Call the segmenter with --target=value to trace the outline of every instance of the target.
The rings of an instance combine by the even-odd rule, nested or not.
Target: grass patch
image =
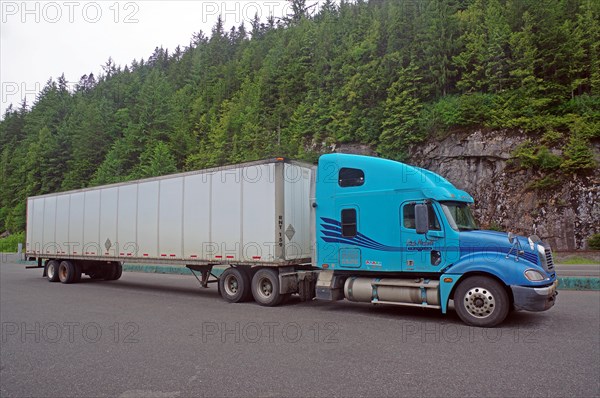
[[[563,259],[555,260],[556,263],[561,264],[571,265],[588,264],[599,264],[600,266],[600,261],[594,259],[581,256],[571,256]]]
[[[0,252],[5,253],[13,253],[17,252],[18,248],[18,243],[23,243],[23,250],[25,250],[25,235],[24,231],[19,233],[13,234],[5,238],[0,239]]]

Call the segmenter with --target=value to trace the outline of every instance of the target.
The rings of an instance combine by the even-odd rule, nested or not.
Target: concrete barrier
[[[567,277],[558,277],[559,282],[558,289],[561,290],[585,290],[600,291],[600,278],[596,277],[578,276],[571,276]],[[170,266],[154,265],[130,264],[124,264],[123,270],[127,272],[138,272],[164,274],[192,275],[191,271],[187,268],[183,267]],[[225,268],[221,267],[217,268],[213,268],[212,273],[217,276],[221,275]],[[33,265],[36,263],[22,260],[16,260],[17,263]]]
[[[558,289],[561,290],[594,290],[596,291],[600,290],[600,278],[592,277],[558,277],[559,282]]]

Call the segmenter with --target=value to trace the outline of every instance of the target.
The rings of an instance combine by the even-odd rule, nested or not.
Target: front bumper
[[[545,311],[552,307],[555,304],[557,293],[558,279],[552,285],[538,288],[518,286],[511,286],[514,300],[514,306],[516,310],[537,311]]]

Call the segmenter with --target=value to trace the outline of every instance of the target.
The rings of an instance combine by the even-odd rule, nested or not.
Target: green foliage
[[[562,133],[558,131],[551,128],[549,128],[543,135],[541,139],[541,143],[545,145],[551,145],[549,146],[555,145],[561,142],[562,141],[564,137]]]
[[[597,264],[600,265],[600,261],[597,260],[593,258],[582,256],[577,255],[573,255],[563,258],[559,259],[558,258],[556,262],[562,265],[564,264],[567,265],[593,264]]]
[[[401,0],[322,2],[319,11],[311,1],[292,0],[284,21],[254,19],[248,32],[243,25],[228,29],[219,18],[209,37],[202,32],[195,33],[189,46],[171,51],[157,47],[147,60],[135,60],[123,68],[109,59],[100,75],[84,74],[73,91],[68,91],[65,76],[49,81],[33,103],[8,108],[0,124],[0,229],[14,232],[24,229],[26,196],[41,194],[274,156],[286,156],[313,161],[334,143],[365,143],[389,158],[405,159],[408,147],[432,135],[446,134],[461,128],[519,129],[536,137],[516,149],[516,160],[524,167],[532,167],[546,173],[589,172],[597,167],[590,144],[600,136],[600,2],[588,0]]]
[[[134,172],[135,178],[147,178],[176,173],[177,171],[176,162],[171,150],[167,144],[158,140],[157,142],[148,145],[140,157],[140,163],[138,169]]]
[[[398,80],[393,83],[388,91],[388,97],[385,103],[384,119],[382,125],[382,132],[380,136],[378,149],[385,156],[392,159],[402,159],[406,154],[406,150],[409,144],[416,143],[420,141],[424,138],[416,128],[418,120],[419,113],[422,107],[417,95],[419,79],[416,73],[416,68],[412,64],[408,68],[400,70]]]
[[[488,229],[493,231],[504,232],[504,228],[499,224],[497,222],[493,221],[488,227]]]
[[[597,165],[593,155],[593,153],[587,141],[586,137],[581,134],[576,134],[571,136],[569,142],[566,146],[564,152],[565,159],[560,166],[562,171],[569,173],[574,173],[584,171],[590,171],[596,169]]]
[[[545,190],[554,188],[560,186],[562,182],[555,174],[550,174],[535,180],[530,183],[527,187],[527,189],[534,190]]]
[[[512,156],[517,160],[521,167],[528,168],[537,168],[543,170],[555,170],[561,167],[562,160],[560,156],[553,154],[546,146],[534,144],[531,140],[527,140],[516,148]]]
[[[25,232],[20,232],[18,233],[12,234],[4,238],[0,239],[0,253],[13,253],[17,252],[18,248],[18,243],[23,243],[23,250],[25,250]]]
[[[594,234],[588,238],[588,247],[593,250],[600,250],[600,234]]]

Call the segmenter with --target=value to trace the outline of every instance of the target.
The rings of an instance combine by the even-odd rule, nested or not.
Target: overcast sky
[[[0,0],[0,75],[1,89],[0,108],[2,116],[10,103],[17,107],[25,95],[30,106],[49,78],[57,79],[63,72],[71,84],[77,83],[82,75],[92,72],[97,76],[101,71],[101,67],[111,56],[117,65],[130,64],[133,59],[147,59],[157,46],[173,50],[177,45],[188,46],[193,33],[203,30],[208,35],[219,14],[223,15],[227,29],[244,21],[247,29],[256,12],[265,22],[270,13],[278,17],[289,13],[289,6],[286,0],[230,1],[178,1],[156,0],[130,1],[8,1]],[[306,2],[312,4],[317,0]]]

